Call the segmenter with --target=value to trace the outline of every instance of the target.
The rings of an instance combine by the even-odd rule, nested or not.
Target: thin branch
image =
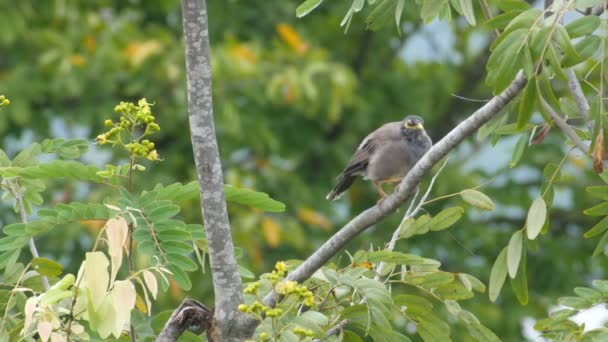
[[[348,324],[348,320],[344,319],[346,320],[342,320],[334,326],[327,331],[322,339],[316,339],[312,341],[315,342],[321,342],[326,339],[334,335],[340,334],[339,333],[346,324]]]
[[[582,141],[578,136],[571,126],[567,124],[565,120],[558,114],[555,111],[544,99],[541,99],[541,102],[546,111],[547,111],[555,123],[558,128],[576,145],[576,147],[586,155],[588,155],[589,146]]]
[[[394,232],[386,250],[393,251],[397,241],[400,235],[400,228],[406,220],[415,216],[420,210],[424,204],[430,193],[437,178],[447,164],[448,159],[446,159],[437,172],[432,178],[427,190],[414,207],[413,205],[416,199],[415,195],[410,206],[403,217],[400,224]],[[386,263],[382,261],[377,268],[376,280],[379,280],[380,275]]]
[[[590,145],[585,143],[578,136],[571,126],[567,124],[565,120],[558,114],[555,111],[544,99],[541,99],[542,104],[545,109],[549,114],[557,126],[575,145],[585,156],[591,157],[589,150]],[[608,161],[601,161],[605,169],[608,169]]]
[[[219,339],[223,341],[242,340],[244,336],[238,336],[243,330],[234,326],[234,320],[241,315],[237,306],[243,302],[242,283],[234,251],[224,193],[224,182],[213,117],[211,72],[207,8],[205,0],[182,0],[183,27],[185,39],[189,120],[192,144],[201,194],[201,205],[208,241],[209,256],[215,296],[215,309],[214,316],[221,334]]]
[[[28,220],[23,200],[23,197],[20,184],[15,183],[15,188],[13,194],[18,204],[20,213],[21,219],[24,224],[27,224]],[[39,254],[33,237],[31,237],[28,242],[29,248],[33,258],[39,258]],[[46,276],[41,275],[41,280],[45,290],[49,290],[50,286],[48,279]]]
[[[593,129],[593,124],[590,120],[589,116],[590,106],[585,95],[584,94],[573,69],[569,67],[566,71],[568,79],[568,85],[571,92],[574,98],[582,118],[587,124],[587,125],[592,132]]]
[[[389,196],[380,204],[366,210],[358,215],[337,232],[308,258],[295,270],[289,274],[285,280],[303,282],[324,265],[328,260],[334,256],[349,242],[359,234],[392,213],[406,200],[411,196],[425,174],[429,172],[435,164],[443,158],[461,142],[482,125],[502,110],[524,87],[527,81],[522,72],[520,71],[513,82],[500,94],[496,96],[449,132],[446,136],[434,145],[417,163],[410,171],[400,184],[398,190]],[[247,322],[243,322],[252,332],[260,322],[250,317],[244,317]],[[273,306],[275,302],[275,296],[271,293],[264,298],[266,305]]]

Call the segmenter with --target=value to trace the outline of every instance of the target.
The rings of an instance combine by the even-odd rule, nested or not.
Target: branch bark
[[[182,0],[183,27],[185,39],[189,120],[193,149],[201,194],[201,205],[209,246],[209,255],[215,295],[215,307],[214,316],[222,341],[237,341],[242,338],[238,334],[238,329],[232,329],[235,319],[239,316],[238,305],[243,302],[242,285],[233,245],[226,206],[224,191],[224,182],[213,120],[211,72],[209,48],[209,39],[206,0]]]
[[[521,70],[511,85],[500,94],[496,96],[457,126],[431,148],[417,163],[402,181],[399,186],[399,190],[387,197],[382,203],[364,211],[344,226],[308,258],[295,270],[288,275],[285,280],[301,282],[306,280],[332,257],[336,255],[346,244],[359,234],[396,210],[415,190],[424,175],[428,173],[432,167],[453,149],[463,140],[504,108],[524,87],[527,82]],[[248,327],[249,332],[253,331],[259,322],[251,317],[244,317],[244,326]],[[264,298],[266,305],[274,306],[276,297],[272,292]]]
[[[213,316],[211,311],[205,306],[197,301],[187,298],[180,305],[172,314],[158,337],[157,336],[156,342],[175,342],[183,333],[187,329],[194,327],[202,328],[207,334],[207,340],[210,342],[216,341],[212,328]]]

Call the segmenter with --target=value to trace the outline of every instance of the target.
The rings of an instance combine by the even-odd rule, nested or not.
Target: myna
[[[359,146],[343,171],[337,178],[336,184],[326,197],[330,200],[338,199],[352,184],[357,176],[361,176],[365,179],[370,179],[381,196],[379,203],[387,196],[380,184],[400,182],[415,164],[432,146],[432,141],[423,128],[423,119],[414,115],[410,115],[400,122],[392,122],[385,124],[367,136]]]

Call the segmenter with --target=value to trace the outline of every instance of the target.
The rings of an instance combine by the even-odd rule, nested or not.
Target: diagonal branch
[[[182,0],[183,27],[185,39],[187,76],[189,121],[194,155],[201,193],[201,204],[208,241],[209,255],[215,295],[215,311],[213,316],[216,320],[221,335],[219,339],[223,341],[240,340],[236,335],[239,332],[232,329],[235,318],[239,315],[238,305],[243,302],[242,284],[234,252],[224,193],[224,183],[213,118],[211,72],[206,0]]]
[[[399,189],[388,197],[380,204],[364,211],[354,218],[336,233],[308,258],[295,270],[289,274],[286,280],[301,282],[309,278],[331,258],[337,254],[344,246],[359,234],[392,213],[406,200],[411,196],[424,175],[428,173],[432,167],[451,151],[462,141],[504,108],[524,87],[527,82],[522,72],[519,72],[514,81],[500,94],[496,96],[470,116],[459,124],[442,139],[433,146],[416,164],[399,185]],[[250,317],[245,317],[246,322],[241,322],[252,331],[260,322]],[[270,306],[275,305],[275,296],[272,292],[264,298],[265,303]]]

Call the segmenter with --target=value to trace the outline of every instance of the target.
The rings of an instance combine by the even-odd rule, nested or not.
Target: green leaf
[[[527,285],[526,264],[526,250],[522,248],[522,257],[518,271],[514,279],[510,279],[511,286],[520,304],[525,305],[528,303],[528,289]]]
[[[601,280],[597,279],[599,280],[593,280],[592,283],[593,287],[594,287],[605,294],[608,294],[608,280]]]
[[[403,11],[405,3],[405,0],[397,0],[396,8],[395,13],[395,20],[397,29],[399,33],[399,36],[401,33],[401,28],[400,24],[401,22],[401,18]]]
[[[522,254],[523,240],[523,235],[521,230],[517,230],[512,236],[509,242],[507,250],[507,265],[508,273],[511,278],[515,278],[520,264]]]
[[[526,135],[522,134],[518,140],[513,151],[513,154],[509,163],[509,168],[513,168],[518,164],[521,159],[528,144],[528,139]]]
[[[162,205],[164,206],[157,207],[149,211],[146,211],[146,215],[149,217],[150,221],[154,222],[169,219],[173,217],[179,213],[180,207],[176,205]]]
[[[577,297],[563,297],[559,299],[559,303],[562,305],[573,308],[573,309],[582,310],[587,309],[593,304],[583,298]]]
[[[165,241],[186,241],[191,239],[191,234],[188,232],[181,230],[175,229],[171,229],[173,230],[165,230],[158,232],[158,236],[160,240]]]
[[[558,43],[560,47],[566,58],[571,58],[576,59],[580,58],[579,54],[572,44],[571,38],[569,37],[568,33],[563,26],[559,25],[555,25],[555,36]]]
[[[503,29],[516,17],[521,13],[519,12],[514,11],[510,11],[508,12],[502,13],[493,17],[489,20],[485,22],[485,25],[490,29],[498,29],[502,30]]]
[[[585,188],[586,192],[587,192],[594,197],[607,201],[608,201],[608,186],[590,186]]]
[[[524,1],[520,0],[502,0],[498,1],[498,8],[505,12],[514,11],[524,11],[530,8],[530,4]]]
[[[537,95],[536,83],[534,80],[530,80],[523,91],[521,99],[519,103],[519,108],[517,122],[517,128],[520,129],[524,128],[529,121],[534,111]]]
[[[239,273],[242,278],[247,279],[256,279],[255,274],[246,268],[240,265],[239,266]]]
[[[443,9],[448,6],[448,0],[425,0],[422,6],[421,13],[421,17],[426,25],[438,16]]]
[[[441,285],[432,290],[434,294],[446,300],[465,300],[473,297],[474,295],[471,290],[467,289],[462,282],[453,282]]]
[[[225,185],[225,192],[226,200],[232,202],[246,205],[269,212],[281,212],[285,210],[285,206],[284,204],[269,197],[266,193],[253,191],[248,189],[239,188],[229,185]]]
[[[590,216],[607,216],[608,214],[608,202],[604,202],[591,208],[589,208],[583,211],[584,214]]]
[[[0,251],[11,251],[22,248],[28,241],[30,239],[26,236],[6,236],[8,237],[1,238],[0,241]]]
[[[302,3],[296,8],[296,16],[297,18],[301,18],[305,16],[312,11],[321,4],[323,0],[307,0]]]
[[[543,227],[544,224],[547,217],[547,209],[545,201],[542,197],[538,197],[532,204],[529,210],[526,221],[527,228],[526,228],[528,239],[533,240],[537,237]]]
[[[571,67],[575,65],[585,61],[591,57],[597,52],[600,45],[601,39],[597,36],[591,35],[586,37],[582,40],[577,43],[574,48],[577,53],[577,56],[566,55],[562,61],[562,67],[566,68]]]
[[[462,216],[464,212],[464,209],[460,207],[453,207],[445,209],[438,214],[431,218],[432,219],[428,222],[428,226],[431,231],[439,231],[447,228],[451,226],[459,220]]]
[[[494,204],[492,200],[488,196],[477,190],[471,189],[461,191],[460,195],[464,201],[474,207],[481,209],[490,211],[494,209]]]
[[[167,268],[173,273],[172,279],[176,281],[176,282],[183,290],[187,291],[191,289],[192,285],[192,284],[187,274],[181,269],[172,264],[169,264]]]
[[[591,229],[584,233],[584,237],[586,238],[590,238],[601,234],[608,230],[608,217],[605,217],[599,222],[591,228]]]
[[[42,306],[52,305],[57,303],[63,299],[72,297],[74,295],[72,291],[68,291],[54,288],[49,290],[42,295],[40,299],[39,305]]]
[[[496,130],[496,134],[503,135],[512,135],[521,133],[523,131],[528,131],[532,130],[535,126],[531,124],[526,124],[523,129],[518,129],[516,123],[512,123],[512,124],[503,125]]]
[[[460,6],[462,10],[463,14],[468,22],[471,26],[475,26],[476,25],[476,21],[474,13],[472,0],[459,0]]]
[[[583,11],[588,8],[596,6],[602,3],[602,0],[574,0],[573,6],[577,9]]]
[[[365,21],[368,29],[374,31],[380,29],[390,18],[394,17],[396,5],[396,0],[381,0],[374,8],[368,16]]]
[[[382,262],[403,265],[419,265],[424,264],[424,258],[416,255],[399,252],[384,250],[380,251],[371,252],[367,254],[367,261],[374,263]]]
[[[19,249],[11,250],[7,251],[1,254],[0,255],[0,270],[1,270],[7,267],[7,265],[11,265],[15,263],[18,259],[20,255],[21,251],[21,249],[17,248]]]
[[[497,258],[492,268],[490,276],[489,285],[489,298],[493,303],[498,296],[503,286],[507,276],[507,248],[505,247],[500,253]]]
[[[600,255],[604,250],[604,248],[606,244],[608,241],[608,232],[605,232],[604,234],[598,243],[592,255],[594,257]]]
[[[52,277],[56,277],[62,273],[62,265],[54,261],[50,260],[46,258],[39,257],[37,258],[33,258],[31,262],[31,266],[40,274],[44,276]]]
[[[197,264],[191,259],[188,257],[184,255],[173,253],[167,253],[166,255],[167,259],[171,265],[178,267],[183,270],[189,272],[197,270],[198,268]]]
[[[593,33],[599,26],[601,21],[599,17],[591,15],[587,15],[572,21],[565,26],[565,28],[571,38],[575,38]]]
[[[581,297],[591,302],[591,303],[595,303],[602,300],[603,299],[603,295],[600,291],[593,289],[585,287],[577,287],[573,290],[577,296]]]

